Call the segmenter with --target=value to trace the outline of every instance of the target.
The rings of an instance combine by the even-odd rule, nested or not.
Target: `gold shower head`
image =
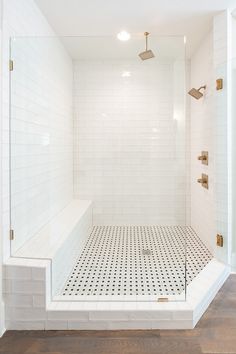
[[[203,96],[203,93],[199,91],[202,89],[206,90],[204,89],[206,89],[206,85],[205,85],[203,86],[202,86],[198,89],[193,88],[187,93],[190,95],[194,98],[198,100],[199,99]]]
[[[145,60],[155,57],[155,56],[152,51],[153,50],[149,50],[147,49],[148,45],[148,37],[149,33],[147,32],[145,32],[144,35],[146,39],[146,46],[145,51],[140,53],[139,56],[142,60]]]

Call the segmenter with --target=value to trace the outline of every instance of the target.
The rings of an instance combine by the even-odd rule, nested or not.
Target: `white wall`
[[[216,232],[215,215],[215,152],[214,129],[214,112],[213,108],[214,100],[214,87],[215,83],[214,79],[213,56],[213,34],[211,31],[205,38],[196,52],[191,59],[191,87],[198,88],[203,85],[208,85],[203,98],[199,100],[191,99],[191,225],[195,230],[212,252],[213,252]],[[203,189],[196,179],[200,178],[202,173],[206,173],[209,177],[209,189]],[[206,166],[196,159],[201,153],[201,151],[209,151],[209,165]]]
[[[30,39],[16,39],[12,44],[12,57],[14,61],[14,70],[12,74],[12,174],[12,226],[15,231],[15,241],[13,241],[13,250],[19,247],[72,199],[73,187],[73,165],[72,84],[72,62],[62,46],[57,39],[43,40],[45,39]],[[50,36],[55,35],[44,17],[35,4],[33,0],[5,0],[4,5],[3,32],[3,160],[3,219],[4,259],[10,255],[9,242],[9,161],[9,74],[8,70],[9,50],[9,36]]]
[[[215,183],[216,199],[215,203],[216,209],[216,221],[217,233],[223,235],[224,239],[224,247],[215,247],[215,256],[222,261],[228,263],[230,262],[230,258],[232,235],[231,231],[232,213],[232,187],[231,182],[232,168],[231,157],[232,153],[231,138],[232,127],[231,116],[231,45],[231,14],[229,10],[226,10],[214,17],[213,25],[214,61],[213,59],[215,79],[222,78],[224,83],[224,90],[215,91],[214,113],[215,125],[215,158],[216,162],[215,177]]]
[[[185,157],[184,76],[184,62],[162,61],[118,60],[108,60],[102,61],[75,61],[75,169],[74,175],[75,196],[84,199],[92,199],[94,203],[94,224],[131,224],[144,225],[151,224],[168,225],[185,224],[186,191],[185,178],[186,174],[185,165]],[[130,71],[130,77],[125,76]]]

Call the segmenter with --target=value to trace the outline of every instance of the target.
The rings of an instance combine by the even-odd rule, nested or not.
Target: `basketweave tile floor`
[[[212,258],[211,254],[191,227],[171,226],[95,226],[92,231],[61,293],[62,296],[115,295],[177,295],[182,293],[185,289],[185,275],[186,273],[187,286],[207,264]]]

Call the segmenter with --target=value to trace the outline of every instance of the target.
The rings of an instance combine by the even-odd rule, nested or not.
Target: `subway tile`
[[[3,284],[4,288],[4,292],[8,294],[8,293],[21,294],[44,294],[45,290],[45,283],[41,281],[32,281],[18,280],[14,279],[16,280],[5,280]]]
[[[33,307],[38,308],[45,308],[46,304],[45,295],[33,295]]]
[[[103,321],[110,321],[108,320],[115,321],[128,321],[130,317],[129,312],[130,311],[114,311],[110,310],[108,311],[93,311],[89,313],[89,320],[92,321],[102,320]]]
[[[69,320],[68,323],[68,330],[106,330],[110,329],[110,325],[109,321],[95,321],[85,322],[81,321]]]
[[[48,319],[51,320],[69,320],[88,321],[89,317],[89,315],[88,311],[70,311],[66,310],[62,311],[58,310],[53,310],[55,311],[50,311],[48,314]]]
[[[44,268],[34,268],[36,267],[32,268],[32,279],[36,281],[45,281],[46,269]]]
[[[31,278],[31,269],[30,267],[14,266],[9,266],[5,265],[4,268],[4,278],[7,279],[30,280]]]
[[[23,307],[21,308],[28,307],[32,307],[33,303],[32,295],[28,295],[10,294],[5,294],[4,298],[6,306],[11,307]]]
[[[6,329],[17,330],[44,330],[45,328],[45,322],[43,321],[36,321],[38,320],[32,321],[23,321],[7,320],[6,323]]]
[[[172,311],[164,310],[160,310],[160,309],[156,311],[140,311],[142,310],[133,311],[130,313],[129,318],[132,321],[140,321],[144,320],[144,321],[148,320],[152,321],[153,320],[167,320],[171,321],[172,319]]]
[[[46,319],[46,313],[45,309],[31,308],[25,308],[15,307],[13,308],[7,308],[6,311],[6,319],[8,320],[17,321],[21,321],[24,319],[25,322],[29,321],[33,321],[42,320]]]
[[[67,330],[68,328],[68,323],[67,321],[53,320],[47,320],[45,323],[45,329],[48,330]]]
[[[141,320],[137,321],[113,321],[108,323],[108,329],[111,330],[130,330],[134,329],[138,330],[139,329],[148,330],[152,329],[152,321],[148,320],[149,321]]]

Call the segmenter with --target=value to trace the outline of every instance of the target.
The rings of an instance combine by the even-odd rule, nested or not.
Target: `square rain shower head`
[[[139,56],[142,60],[145,60],[155,57],[152,51],[153,50],[147,50],[145,51],[140,53]]]
[[[199,89],[192,88],[188,93],[190,95],[194,98],[198,100],[199,99],[202,97],[203,97],[203,93],[201,92],[202,88],[204,90],[206,90],[206,85],[201,86]]]
[[[198,90],[194,88],[192,89],[188,92],[189,94],[190,95],[196,99],[198,100],[199,99],[203,96],[203,93],[202,93]]]

